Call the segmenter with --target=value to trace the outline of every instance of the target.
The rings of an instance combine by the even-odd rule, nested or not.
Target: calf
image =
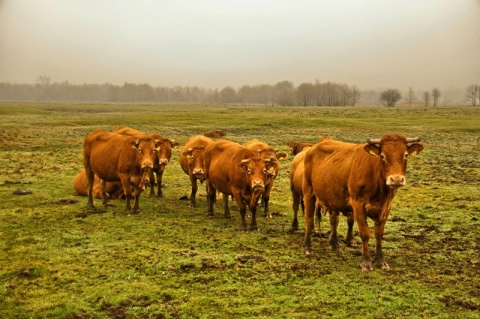
[[[294,156],[301,152],[304,148],[313,146],[315,144],[311,143],[307,143],[297,142],[291,141],[293,142],[289,142],[286,144],[290,147],[291,153],[291,155],[295,155]]]
[[[95,175],[106,182],[115,182],[120,181],[124,189],[124,193],[128,195],[133,193],[135,198],[135,203],[132,211],[130,203],[130,196],[126,196],[126,214],[139,212],[139,197],[144,188],[145,179],[147,175],[153,167],[153,162],[155,158],[156,146],[155,140],[146,135],[139,137],[126,136],[112,133],[102,130],[98,130],[86,135],[84,142],[84,165],[87,178],[88,199],[87,206],[94,207],[93,200],[93,187]],[[106,195],[106,191],[104,183],[102,189],[103,204],[107,207],[108,203]]]
[[[230,213],[228,207],[228,196],[233,196],[239,208],[242,221],[241,222],[242,229],[246,231],[247,227],[245,218],[247,205],[250,209],[251,215],[251,222],[250,229],[257,229],[256,216],[256,211],[258,200],[264,191],[268,178],[267,174],[272,167],[271,159],[261,159],[256,152],[236,143],[224,140],[218,140],[209,145],[206,149],[204,154],[205,162],[205,170],[209,207],[209,214],[214,215],[213,206],[217,189],[224,194],[224,211],[225,217],[230,218]]]
[[[88,181],[86,171],[82,170],[79,174],[77,174],[73,182],[73,186],[76,192],[80,195],[84,196],[88,196]],[[105,186],[106,194],[107,198],[112,198],[121,199],[124,195],[122,184],[119,182],[106,182]],[[95,174],[94,179],[92,194],[93,197],[99,199],[103,198],[102,192],[102,188],[101,183],[104,181],[100,180]]]
[[[211,138],[220,138],[226,136],[226,134],[225,130],[211,130],[213,131],[208,131],[204,132],[204,136]]]
[[[205,181],[204,154],[206,147],[210,145],[213,141],[209,138],[201,135],[190,137],[184,146],[180,154],[179,159],[182,170],[189,176],[191,185],[190,207],[196,207],[196,201],[195,199],[198,187],[197,186],[197,180],[199,180],[201,184]]]

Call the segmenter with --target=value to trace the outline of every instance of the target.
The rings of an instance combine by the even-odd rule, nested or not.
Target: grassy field
[[[0,103],[0,229],[0,318],[379,318],[480,318],[480,108],[347,108],[108,104],[60,104]],[[271,197],[272,219],[258,218],[259,231],[239,232],[240,218],[235,205],[231,203],[233,219],[225,220],[221,201],[217,203],[215,216],[208,218],[204,184],[199,189],[196,208],[189,208],[189,201],[180,199],[190,193],[189,181],[178,163],[179,148],[175,151],[163,177],[167,186],[164,198],[149,198],[145,192],[140,199],[140,215],[125,216],[125,201],[112,200],[113,207],[102,208],[100,200],[95,200],[97,211],[86,209],[87,198],[76,195],[72,186],[73,177],[83,168],[83,137],[97,128],[112,130],[120,126],[128,126],[148,132],[156,132],[182,143],[189,137],[213,129],[226,129],[226,138],[243,143],[255,137],[288,153],[288,141],[315,142],[324,135],[350,142],[364,142],[368,138],[379,138],[386,133],[400,133],[409,137],[420,136],[426,149],[408,162],[407,185],[398,191],[386,227],[384,251],[390,270],[360,271],[360,248],[345,247],[346,218],[342,216],[339,228],[342,254],[333,253],[327,239],[316,237],[312,241],[313,256],[303,255],[303,230],[290,232],[292,214],[288,175],[292,156],[284,160]],[[15,195],[16,190],[28,190],[31,194]],[[325,232],[329,224],[324,218],[321,227]],[[371,239],[370,247],[373,254],[374,243]],[[355,239],[360,240],[355,226]]]

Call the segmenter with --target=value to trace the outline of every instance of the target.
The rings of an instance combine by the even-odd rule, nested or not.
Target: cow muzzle
[[[152,161],[148,161],[150,160],[142,162],[142,169],[148,168],[149,169],[153,168],[153,164]]]
[[[162,165],[167,165],[169,161],[167,160],[169,159],[159,159],[159,164]]]
[[[386,185],[392,188],[396,188],[401,187],[406,185],[406,180],[404,175],[390,175],[388,177],[387,176]]]
[[[252,181],[252,189],[257,192],[259,191],[263,191],[264,189],[264,185],[263,181],[259,180],[256,180]]]
[[[192,173],[196,178],[202,180],[202,182],[205,178],[205,175],[203,169],[194,169],[192,172]]]

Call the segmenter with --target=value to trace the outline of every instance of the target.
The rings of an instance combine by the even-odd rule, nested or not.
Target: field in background
[[[274,318],[362,317],[369,318],[480,318],[480,118],[480,108],[467,107],[449,108],[371,108],[216,106],[181,105],[0,103],[0,295],[0,317],[5,318]],[[259,232],[239,232],[240,218],[235,206],[231,204],[233,219],[225,220],[221,201],[216,204],[215,216],[208,218],[204,185],[200,186],[196,209],[188,208],[189,201],[180,199],[190,193],[188,177],[183,173],[178,162],[179,148],[175,151],[163,177],[167,187],[163,198],[140,197],[140,215],[125,216],[125,201],[112,201],[115,207],[101,208],[101,200],[96,200],[97,212],[86,208],[87,199],[73,193],[72,180],[83,167],[83,137],[97,128],[112,130],[120,126],[128,126],[144,131],[158,133],[182,143],[190,136],[214,129],[226,129],[228,139],[243,143],[254,137],[288,153],[288,141],[315,142],[324,135],[350,142],[364,142],[368,138],[378,138],[387,133],[400,133],[409,137],[421,136],[426,149],[408,162],[407,185],[397,192],[385,231],[384,254],[391,269],[362,273],[359,268],[361,250],[341,244],[342,254],[331,251],[327,239],[315,237],[312,242],[313,256],[303,255],[303,230],[290,232],[292,213],[288,178],[292,156],[281,162],[281,169],[271,196],[272,219],[258,218]],[[339,226],[340,241],[345,239],[346,218],[342,217]],[[32,194],[14,195],[16,190],[30,190]],[[326,217],[322,222],[322,231],[329,229]],[[371,239],[370,247],[373,254],[374,243]]]

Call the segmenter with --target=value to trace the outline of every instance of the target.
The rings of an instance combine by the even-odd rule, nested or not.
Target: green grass
[[[123,104],[62,104],[0,103],[0,238],[0,318],[323,318],[480,318],[480,138],[480,109],[469,107],[447,108],[385,108],[277,107]],[[408,163],[407,185],[398,191],[386,229],[383,252],[391,269],[362,273],[359,268],[361,250],[341,244],[342,254],[331,251],[327,239],[313,238],[313,256],[303,255],[303,231],[291,232],[292,209],[288,175],[292,156],[283,161],[271,198],[272,219],[258,218],[259,232],[238,232],[240,220],[236,207],[231,203],[233,220],[223,218],[222,202],[216,204],[214,217],[208,217],[204,185],[200,186],[197,196],[197,208],[188,208],[189,201],[179,199],[190,192],[188,177],[183,173],[178,162],[179,149],[175,150],[164,176],[165,197],[152,199],[144,193],[140,200],[141,214],[130,216],[124,215],[125,201],[112,201],[114,207],[103,208],[100,200],[95,200],[97,211],[86,209],[87,198],[74,194],[72,179],[82,168],[84,135],[97,128],[112,130],[125,125],[144,131],[156,132],[183,143],[191,136],[212,129],[226,129],[227,138],[242,143],[256,137],[288,153],[287,141],[313,142],[326,135],[345,141],[361,142],[390,132],[422,137],[426,149]],[[346,220],[343,216],[339,226],[340,241],[345,239]],[[32,190],[32,194],[21,196],[12,194],[18,189]],[[325,219],[321,226],[323,232],[329,228]],[[355,226],[356,241],[360,240]]]

